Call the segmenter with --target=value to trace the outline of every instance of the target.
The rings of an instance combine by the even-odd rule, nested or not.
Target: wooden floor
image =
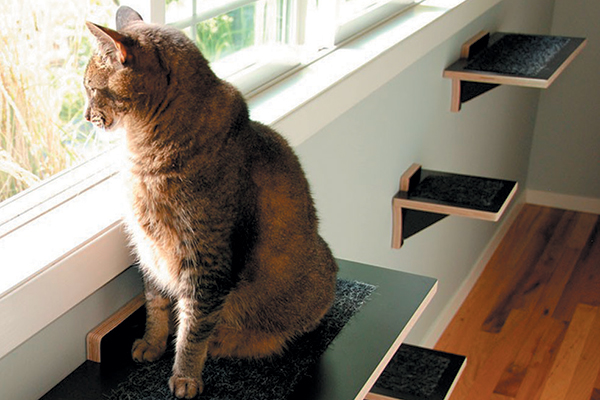
[[[466,300],[436,345],[437,349],[467,356],[467,366],[450,400],[549,400],[600,400],[600,261],[599,220],[598,215],[573,212],[537,206],[525,205]]]

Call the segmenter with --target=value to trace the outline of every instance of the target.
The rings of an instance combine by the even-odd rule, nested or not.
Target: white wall
[[[136,269],[130,268],[92,295],[0,360],[0,399],[13,399],[17,400],[37,399],[86,360],[86,336],[88,332],[119,309],[124,304],[132,299],[143,287]]]
[[[600,2],[585,0],[556,0],[555,11],[552,26],[552,34],[559,35],[585,37],[589,40],[583,51],[548,90],[542,91],[533,144],[528,182],[528,187],[533,190],[578,197],[595,199],[594,203],[596,212],[600,212],[600,36],[600,25],[598,21],[600,14]]]
[[[297,148],[309,176],[321,219],[322,232],[338,257],[434,277],[439,280],[438,293],[408,339],[412,342],[433,342],[440,329],[434,323],[446,321],[454,310],[445,306],[452,302],[497,229],[497,224],[451,216],[409,239],[400,251],[391,249],[391,199],[398,189],[399,176],[414,162],[422,164],[424,168],[515,180],[525,186],[539,90],[501,86],[464,105],[463,110],[456,114],[449,112],[451,88],[450,80],[442,78],[443,69],[457,59],[461,44],[480,30],[549,33],[552,12],[548,1],[531,0],[525,2],[509,0],[502,3],[404,71],[393,80]]]

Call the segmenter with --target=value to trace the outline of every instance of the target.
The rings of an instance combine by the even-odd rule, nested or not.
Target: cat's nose
[[[87,107],[85,112],[84,117],[88,122],[91,122],[91,111],[90,107]]]

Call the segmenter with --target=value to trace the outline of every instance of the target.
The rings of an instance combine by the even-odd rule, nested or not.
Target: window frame
[[[353,41],[340,46],[307,66],[250,98],[249,102],[252,118],[273,126],[285,135],[293,146],[300,144],[442,42],[474,18],[503,0],[453,0],[451,5],[437,8],[435,0],[427,0]],[[101,218],[72,247],[44,262],[37,272],[0,295],[0,337],[11,338],[0,345],[0,359],[129,267],[134,261],[120,220],[119,201],[113,195],[120,175],[113,175],[74,195],[32,221],[48,223],[55,228],[55,232],[45,233],[47,237],[35,237],[39,232],[33,223],[25,224],[0,239],[0,250],[6,238],[17,231],[31,243],[52,239],[63,241],[65,223],[60,215],[69,215],[74,226],[85,225],[91,210],[108,209],[112,215]],[[34,255],[38,249],[25,250],[24,256]],[[390,56],[396,61],[392,70],[389,66]],[[452,19],[443,17],[454,10]],[[349,56],[358,56],[359,60],[350,61]],[[328,114],[318,111],[328,107]]]
[[[334,44],[338,45],[365,31],[374,27],[390,19],[416,5],[424,0],[337,0],[338,3],[336,13],[337,24],[334,35]],[[344,2],[359,3],[365,3],[365,5],[361,5],[359,9],[352,12],[345,12],[343,8],[351,6],[343,4]]]

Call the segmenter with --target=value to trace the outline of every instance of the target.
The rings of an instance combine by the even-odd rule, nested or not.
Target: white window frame
[[[414,6],[424,0],[337,0],[336,19],[338,21],[334,36],[334,43],[339,44],[368,29],[371,29],[380,24],[406,10],[410,7]]]
[[[293,11],[289,22],[293,25],[292,42],[286,46],[280,46],[276,49],[251,49],[239,52],[210,65],[220,77],[233,83],[246,95],[252,94],[279,77],[301,65],[300,49],[298,47],[297,32],[304,28],[298,25],[306,23],[303,11],[310,0],[293,0]],[[262,0],[192,0],[197,12],[186,19],[173,22],[167,20],[167,12],[164,0],[126,0],[125,3],[139,10],[142,15],[150,15],[150,22],[161,24],[168,23],[176,28],[183,29],[201,22],[250,4],[258,2]]]
[[[94,179],[89,186],[76,189],[33,219],[17,224],[0,237],[0,269],[19,268],[28,263],[39,263],[37,270],[7,290],[0,290],[0,360],[17,347],[129,267],[133,260],[121,222],[120,201],[118,195],[118,176],[110,172],[104,178]],[[452,0],[438,6],[439,0],[427,0],[354,41],[339,47],[306,67],[249,99],[253,119],[272,125],[286,136],[293,146],[298,145],[381,86],[478,16],[497,4],[502,0]],[[9,251],[15,256],[6,262]],[[451,20],[444,17],[454,10]],[[392,59],[394,68],[388,68]]]

